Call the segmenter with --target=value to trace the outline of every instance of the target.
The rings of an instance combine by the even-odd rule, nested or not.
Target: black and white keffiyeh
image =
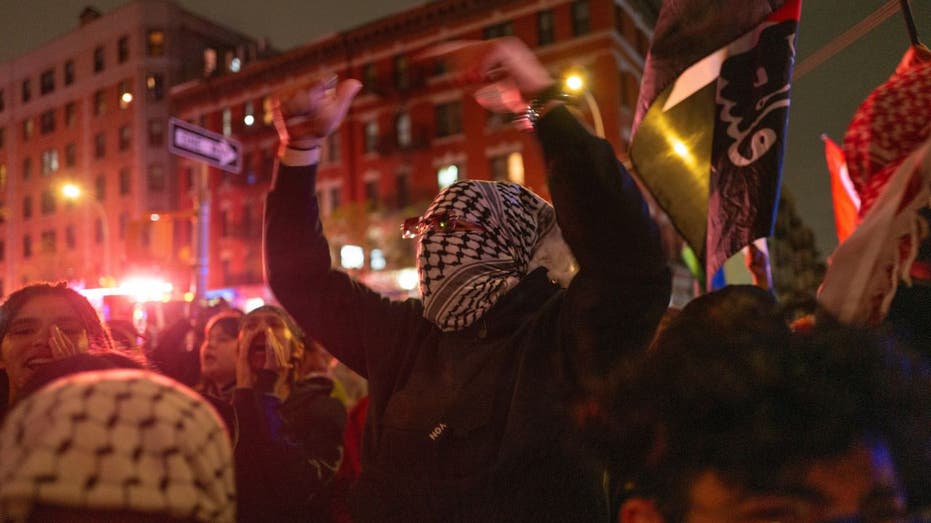
[[[0,436],[0,521],[26,521],[36,505],[94,511],[129,511],[204,522],[233,522],[235,518],[235,481],[229,437],[216,412],[196,393],[169,378],[141,370],[120,369],[76,374],[56,381],[21,401],[5,420]]]
[[[454,183],[439,194],[424,215],[424,219],[446,213],[480,226],[483,230],[426,231],[420,237],[418,249],[418,267],[425,317],[444,331],[456,331],[468,327],[484,314],[525,276],[538,245],[556,226],[555,210],[549,203],[519,184],[471,180]]]

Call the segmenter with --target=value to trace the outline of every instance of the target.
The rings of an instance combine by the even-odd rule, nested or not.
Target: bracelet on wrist
[[[544,109],[553,102],[565,103],[571,96],[563,91],[559,83],[555,83],[537,94],[528,104],[527,108],[516,116],[515,123],[519,129],[530,132],[534,131],[538,122],[545,113]]]

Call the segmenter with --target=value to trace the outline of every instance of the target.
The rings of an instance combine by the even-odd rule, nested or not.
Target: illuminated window
[[[271,125],[273,122],[273,108],[272,99],[269,95],[263,98],[262,105],[262,109],[263,113],[262,120],[265,125]]]
[[[230,136],[232,132],[232,116],[230,108],[224,108],[222,112],[222,132],[224,136]]]
[[[22,131],[23,139],[26,140],[30,139],[34,133],[34,122],[32,118],[28,118],[22,122]]]
[[[56,149],[50,149],[42,152],[41,156],[42,160],[42,175],[48,177],[59,170],[59,163],[57,151]]]
[[[146,76],[146,84],[147,98],[154,101],[162,100],[164,96],[164,88],[162,75],[158,73],[151,73]]]
[[[159,57],[164,55],[165,51],[164,47],[165,43],[165,35],[163,31],[159,30],[149,30],[147,34],[147,55],[153,57]]]
[[[411,119],[409,113],[405,112],[401,112],[397,117],[395,123],[398,147],[405,148],[411,146],[412,138]]]
[[[437,171],[437,180],[440,191],[451,185],[459,180],[459,168],[456,164],[451,164],[440,167]]]
[[[119,82],[117,90],[118,102],[120,109],[126,109],[130,105],[133,99],[133,94],[130,80],[123,80]]]
[[[366,122],[364,129],[364,153],[373,153],[377,150],[379,135],[378,122],[374,120]]]
[[[204,76],[209,76],[216,72],[217,68],[217,51],[212,48],[205,48],[203,54],[204,65],[203,72]]]

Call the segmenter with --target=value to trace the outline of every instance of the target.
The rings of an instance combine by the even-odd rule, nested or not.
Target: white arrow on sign
[[[202,128],[175,118],[170,118],[170,124],[171,134],[170,149],[173,153],[203,161],[228,171],[239,172],[241,168],[240,154],[241,146],[238,142],[227,137]]]

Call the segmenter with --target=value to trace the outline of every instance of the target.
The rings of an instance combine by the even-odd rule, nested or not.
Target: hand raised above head
[[[338,82],[335,76],[330,77],[309,87],[292,92],[280,94],[272,99],[273,121],[282,144],[302,148],[308,148],[318,145],[320,141],[339,127],[347,113],[353,98],[363,86],[358,80],[349,79]]]
[[[553,78],[523,41],[515,37],[505,37],[479,41],[463,41],[449,42],[432,47],[418,55],[417,59],[441,59],[446,61],[451,73],[458,82],[483,86],[475,94],[477,101],[487,109],[494,111],[505,111],[518,112],[527,106],[528,101],[554,83]]]

